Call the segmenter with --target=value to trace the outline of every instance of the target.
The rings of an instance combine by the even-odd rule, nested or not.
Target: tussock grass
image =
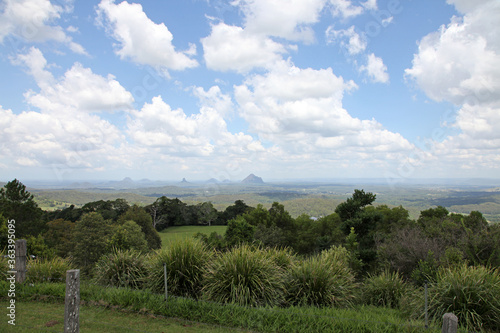
[[[286,295],[286,303],[290,305],[336,306],[349,306],[353,303],[355,283],[354,276],[349,267],[342,248],[335,248],[331,250],[324,251],[318,256],[311,257],[295,264],[291,266],[287,273],[285,285]]]
[[[147,257],[133,250],[125,250],[113,249],[112,252],[101,257],[94,269],[94,282],[104,286],[125,287],[129,287],[137,289],[143,288],[147,279],[148,272],[147,261]]]
[[[204,274],[204,282],[203,293],[205,299],[222,303],[233,303],[241,305],[259,306],[268,305],[275,305],[280,303],[282,299],[283,285],[283,270],[273,262],[278,259],[278,255],[261,249],[253,249],[247,245],[241,245],[215,258],[206,268]],[[282,252],[280,256],[286,253]]]
[[[364,281],[360,290],[360,298],[363,303],[369,305],[381,306],[393,308],[398,308],[402,297],[409,291],[409,287],[398,272],[391,272],[386,270],[378,275],[371,275]]]
[[[167,271],[167,275],[168,293],[178,296],[186,296],[196,298],[200,296],[203,278],[203,272],[206,266],[215,253],[201,242],[194,239],[187,238],[173,241],[166,247],[158,251],[151,256],[149,280],[147,286],[156,292],[164,293],[164,269],[163,264],[166,263]]]
[[[70,259],[64,259],[59,257],[55,257],[51,259],[35,258],[37,259],[28,260],[27,265],[27,275],[26,273],[28,283],[46,282],[65,282],[66,276],[66,271],[72,269],[72,264]]]
[[[451,312],[457,316],[461,324],[466,326],[470,330],[479,330],[484,329],[494,331],[500,329],[500,269],[491,269],[481,266],[477,266],[471,267],[464,264],[462,265],[439,270],[437,276],[437,281],[432,287],[430,291],[431,297],[429,303],[430,311],[436,319],[440,319],[444,313]]]

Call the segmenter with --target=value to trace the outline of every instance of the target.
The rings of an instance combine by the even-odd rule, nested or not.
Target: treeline
[[[269,210],[260,205],[252,208],[239,199],[222,211],[217,211],[210,202],[189,205],[176,198],[160,197],[152,204],[143,207],[128,204],[124,199],[91,202],[78,209],[74,206],[50,212],[41,210],[23,184],[15,179],[0,189],[0,213],[1,225],[0,248],[4,248],[7,241],[7,219],[14,219],[16,223],[16,238],[28,238],[30,254],[47,257],[57,255],[63,257],[73,256],[80,242],[86,243],[85,232],[96,238],[103,238],[104,245],[96,246],[104,251],[114,248],[128,249],[132,248],[143,251],[162,248],[158,232],[171,226],[194,225],[229,225],[225,234],[197,235],[203,242],[213,248],[224,250],[243,243],[256,244],[266,247],[285,247],[300,255],[318,253],[333,246],[344,246],[351,254],[351,266],[361,275],[388,267],[419,283],[435,273],[440,266],[466,262],[471,265],[500,266],[500,224],[489,224],[480,212],[474,211],[467,215],[451,213],[441,206],[423,210],[417,220],[410,219],[408,211],[401,206],[392,208],[385,205],[373,206],[377,195],[361,190],[355,190],[352,196],[335,207],[335,213],[319,218],[302,215],[293,219],[281,203],[274,202]]]

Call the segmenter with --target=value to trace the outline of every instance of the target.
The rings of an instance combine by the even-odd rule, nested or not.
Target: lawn
[[[128,312],[101,307],[83,305],[80,308],[80,332],[101,332],[106,333],[114,332],[118,333],[135,332],[207,332],[211,333],[236,331],[241,332],[242,330],[234,329],[199,323],[173,318],[166,318],[161,316],[141,314]],[[16,302],[16,326],[8,325],[6,315],[0,322],[0,332],[62,332],[64,321],[64,304],[60,303],[50,303],[38,301],[24,302],[26,301],[22,301]],[[5,310],[8,303],[5,301],[0,301],[0,307]]]
[[[190,238],[199,232],[207,235],[215,231],[216,232],[221,235],[224,235],[227,226],[223,226],[217,225],[219,226],[176,226],[167,228],[159,232],[162,241],[162,245],[165,246],[171,242],[178,239]]]

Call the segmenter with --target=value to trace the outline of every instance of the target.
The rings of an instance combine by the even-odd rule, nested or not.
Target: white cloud
[[[27,54],[20,55],[13,61],[15,64],[27,66],[29,74],[33,76],[40,89],[39,92],[30,91],[25,94],[27,103],[40,111],[25,111],[17,114],[0,108],[0,128],[4,163],[11,168],[26,166],[39,166],[53,171],[57,177],[64,173],[82,169],[95,170],[104,166],[127,164],[125,137],[117,127],[93,113],[99,111],[129,109],[133,100],[131,95],[111,76],[105,78],[95,74],[91,70],[76,63],[59,78],[54,77],[48,70],[48,63],[39,49],[32,47]]]
[[[357,16],[364,12],[364,7],[371,8],[373,5],[373,1],[368,0],[367,2],[363,4],[364,6],[359,6],[353,5],[351,0],[329,0],[331,6],[332,16],[339,16],[345,18],[349,18]]]
[[[275,62],[281,60],[281,55],[287,51],[284,46],[261,34],[255,34],[249,33],[241,27],[227,25],[223,23],[212,26],[212,31],[210,36],[202,39],[205,61],[208,68],[213,70],[228,71],[232,70],[240,73],[244,73],[248,72],[254,68],[269,68],[273,66]]]
[[[111,0],[102,0],[97,9],[98,18],[98,22],[105,27],[112,37],[118,41],[115,52],[123,59],[130,59],[135,62],[152,66],[162,71],[171,70],[182,70],[198,66],[197,61],[191,58],[195,53],[194,43],[186,52],[178,52],[172,43],[173,39],[173,35],[164,23],[157,24],[148,18],[140,4],[131,4],[125,1],[117,5]]]
[[[86,54],[85,49],[79,44],[74,42],[71,37],[66,34],[61,26],[52,23],[61,18],[61,15],[72,10],[71,6],[62,7],[57,5],[53,5],[49,0],[6,0],[2,7],[3,11],[0,14],[0,43],[2,43],[10,34],[27,42],[43,42],[52,40],[66,44],[73,52],[81,54]]]
[[[372,53],[367,56],[367,64],[359,67],[360,72],[365,72],[370,78],[373,82],[384,83],[389,83],[389,76],[387,72],[387,66],[383,62],[382,58],[377,57]]]
[[[464,13],[464,17],[453,17],[449,24],[426,36],[420,41],[418,53],[414,55],[413,66],[406,70],[406,76],[411,79],[432,99],[438,101],[447,101],[459,106],[455,123],[446,125],[459,129],[459,134],[450,135],[440,142],[434,142],[435,154],[443,161],[465,169],[472,168],[485,171],[498,169],[500,142],[498,131],[500,124],[500,52],[500,29],[497,21],[500,16],[500,2],[493,0],[474,1],[470,0],[449,0],[448,3],[455,5],[458,11]]]
[[[353,154],[352,158],[356,159],[356,154],[365,153],[386,153],[409,150],[412,146],[400,134],[387,131],[376,120],[362,120],[353,117],[341,106],[344,93],[356,88],[355,84],[335,75],[330,68],[319,70],[298,68],[289,63],[284,62],[265,75],[256,75],[248,79],[243,85],[235,87],[235,98],[239,105],[242,117],[249,123],[249,130],[259,135],[262,140],[271,142],[285,154],[312,154],[309,158],[330,155],[338,157]]]
[[[64,76],[58,79],[54,78],[51,72],[46,69],[47,62],[40,50],[36,48],[32,47],[27,54],[19,55],[13,63],[25,65],[29,70],[29,74],[33,76],[37,83],[40,89],[38,93],[30,91],[25,94],[27,101],[32,105],[46,112],[50,112],[67,113],[69,107],[76,112],[94,112],[110,110],[110,111],[117,110],[130,109],[133,102],[132,94],[124,89],[115,79],[113,75],[108,75],[107,78],[94,74],[89,68],[84,68],[80,63],[75,63],[72,68],[65,72]]]
[[[334,43],[338,41],[340,45],[346,49],[350,55],[355,55],[361,53],[365,51],[367,46],[367,42],[366,38],[363,33],[361,35],[356,32],[354,26],[351,26],[349,29],[335,30],[333,25],[328,27],[325,33],[327,41],[327,43]]]
[[[310,26],[319,21],[319,15],[327,0],[312,0],[308,1],[298,0],[276,0],[272,1],[264,0],[242,0],[235,3],[240,6],[245,14],[245,30],[251,33],[285,38],[291,40],[310,42],[314,41],[314,33]]]

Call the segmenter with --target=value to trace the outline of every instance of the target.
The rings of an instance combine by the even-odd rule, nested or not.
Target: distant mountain
[[[259,177],[253,174],[248,175],[245,179],[241,181],[241,183],[250,184],[263,184],[264,182],[261,177]]]
[[[205,182],[210,184],[211,183],[216,184],[220,182],[217,180],[218,179],[212,178],[208,180]]]
[[[184,177],[181,182],[182,183],[184,184],[189,183]]]

